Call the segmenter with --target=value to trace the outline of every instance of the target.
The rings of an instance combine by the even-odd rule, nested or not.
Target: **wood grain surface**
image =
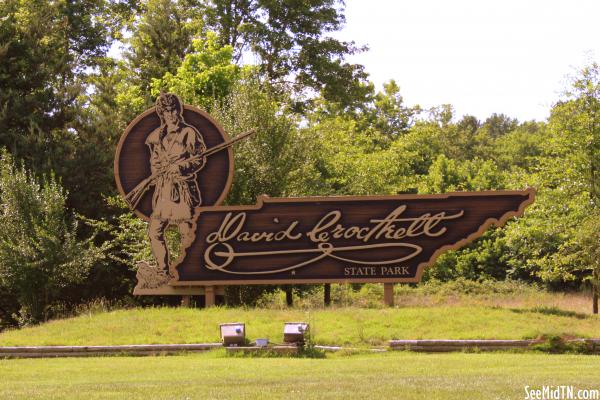
[[[142,181],[151,175],[150,164],[150,151],[145,142],[149,134],[161,125],[154,106],[141,114],[129,124],[121,138],[117,147],[114,165],[116,183],[120,194],[124,197]],[[227,195],[233,179],[233,150],[229,148],[211,156],[205,167],[197,175],[198,185],[202,194],[202,205],[207,206],[219,205]],[[183,113],[186,122],[196,128],[201,134],[207,147],[211,148],[229,140],[229,136],[209,114],[193,106],[185,105]],[[134,211],[143,219],[148,220],[152,210],[152,196],[155,188],[149,188]]]
[[[176,278],[170,285],[188,285],[353,282],[418,282],[425,266],[432,264],[443,251],[460,248],[480,236],[492,225],[501,226],[511,217],[522,215],[526,206],[533,202],[535,193],[532,188],[522,191],[467,192],[438,195],[408,195],[369,197],[335,197],[274,199],[262,196],[256,206],[216,207],[203,208],[196,219],[195,240],[185,251],[175,266]]]

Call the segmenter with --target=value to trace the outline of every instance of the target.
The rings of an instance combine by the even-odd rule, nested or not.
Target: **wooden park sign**
[[[360,282],[419,282],[426,266],[431,265],[443,251],[459,248],[479,237],[492,225],[501,226],[512,217],[522,215],[526,206],[534,201],[534,190],[470,192],[424,195],[281,198],[260,197],[254,206],[220,206],[232,182],[233,168],[232,144],[249,136],[251,132],[230,139],[220,126],[204,111],[182,104],[176,95],[162,93],[154,107],[141,114],[127,128],[118,145],[115,162],[117,187],[136,214],[149,222],[148,232],[155,263],[139,263],[137,294],[181,294],[184,287],[242,284],[270,284]],[[170,262],[165,232],[170,226],[178,229],[181,236],[180,257]]]

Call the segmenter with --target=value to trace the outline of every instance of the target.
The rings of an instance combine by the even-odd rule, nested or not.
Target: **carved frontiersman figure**
[[[187,246],[193,241],[192,222],[195,212],[202,202],[201,194],[198,186],[196,174],[203,168],[206,162],[206,157],[200,156],[206,149],[203,137],[196,128],[186,123],[183,117],[183,106],[177,96],[172,94],[161,94],[156,101],[156,110],[161,122],[160,127],[154,130],[146,139],[146,144],[150,151],[150,162],[152,174],[157,176],[154,182],[154,192],[152,202],[153,207],[148,230],[152,251],[157,263],[158,269],[167,273],[169,268],[169,256],[165,236],[165,232],[169,225],[177,225],[180,233],[182,246]]]

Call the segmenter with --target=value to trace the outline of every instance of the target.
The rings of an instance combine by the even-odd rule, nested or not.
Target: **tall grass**
[[[412,284],[394,284],[394,299],[397,307],[473,306],[515,308],[528,308],[542,307],[553,308],[581,313],[591,313],[591,294],[583,292],[575,292],[569,293],[548,291],[539,286],[517,281],[484,281],[480,282],[467,280],[461,278],[454,281],[444,282],[433,280],[416,285]],[[383,284],[350,285],[346,284],[332,284],[331,289],[332,305],[344,307],[377,308],[384,308],[383,299]],[[302,296],[294,295],[294,307],[306,309],[323,307],[323,285],[314,285],[311,291],[305,292]],[[261,308],[282,309],[286,308],[285,295],[284,291],[277,291],[263,296],[257,303]]]

